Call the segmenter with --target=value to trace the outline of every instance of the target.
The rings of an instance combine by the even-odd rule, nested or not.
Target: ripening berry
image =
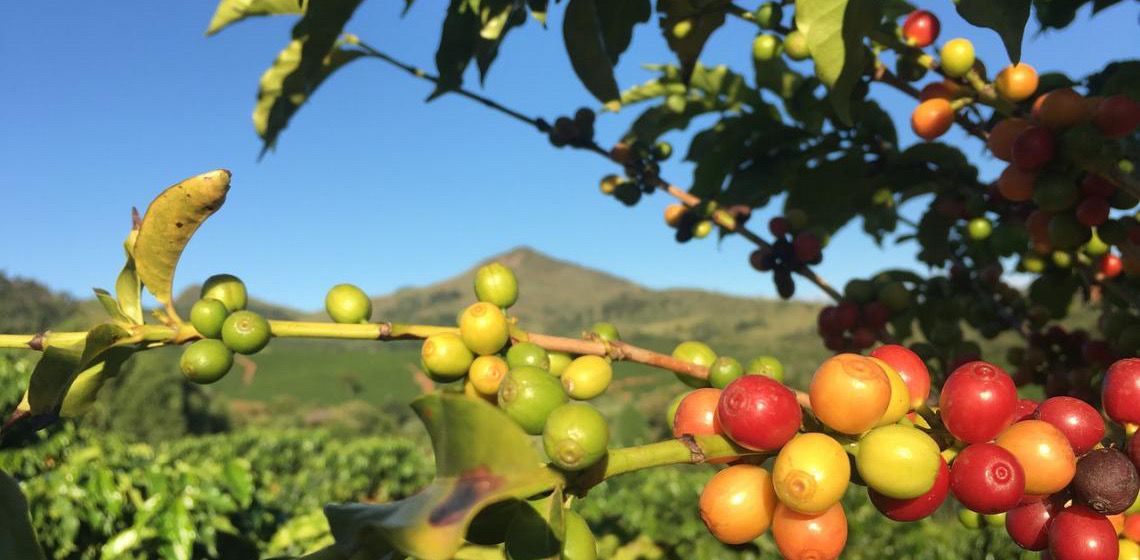
[[[1027,119],[1015,117],[1010,117],[1001,120],[994,126],[986,140],[987,146],[993,155],[1003,161],[1012,162],[1012,149],[1013,143],[1019,134],[1031,125]]]
[[[1025,472],[1025,493],[1032,495],[1049,495],[1064,489],[1072,480],[1076,470],[1076,457],[1064,434],[1050,423],[1039,420],[1025,420],[1012,425],[997,438],[996,444],[1008,450],[1015,456]]]
[[[771,523],[775,508],[778,502],[769,472],[757,465],[741,464],[729,467],[716,473],[706,484],[701,493],[699,504],[701,517],[711,534],[725,544],[742,544],[754,540],[767,531]]]
[[[421,348],[421,358],[427,373],[438,380],[446,382],[455,380],[465,375],[473,362],[474,356],[458,334],[450,332],[445,332],[432,335],[426,338]]]
[[[840,556],[846,543],[848,531],[847,520],[841,503],[837,503],[824,513],[817,515],[801,514],[781,503],[777,505],[773,515],[772,536],[780,553],[786,559],[809,560],[835,560]]]
[[[825,361],[814,374],[809,387],[809,395],[812,409],[821,422],[838,432],[855,435],[873,428],[888,408],[891,391],[890,382],[885,372],[870,359],[856,354],[839,354]]]
[[[509,339],[509,325],[505,316],[499,308],[493,304],[485,302],[478,302],[468,307],[461,315],[459,325],[461,338],[471,351],[478,355],[488,355],[496,353],[504,347]]]
[[[947,99],[936,98],[921,102],[912,114],[911,119],[912,128],[916,135],[926,140],[933,140],[939,137],[949,130],[954,121],[954,111]]]
[[[350,284],[338,284],[330,289],[326,296],[325,303],[327,314],[337,323],[353,324],[366,322],[370,319],[372,312],[372,304],[366,293],[357,286]]]
[[[856,457],[856,466],[861,477],[869,487],[886,496],[897,499],[912,499],[926,494],[933,486],[942,461],[940,450],[936,442],[923,432],[915,428],[899,425],[879,426],[867,433],[859,442]]]
[[[590,355],[585,355],[575,359],[565,368],[560,377],[563,386],[567,394],[572,398],[578,400],[589,400],[601,395],[608,387],[613,377],[613,371],[612,366],[608,360],[600,356]]]
[[[951,40],[944,44],[940,51],[940,66],[946,75],[953,78],[964,76],[974,65],[975,59],[975,49],[969,39],[957,38]]]
[[[850,463],[844,448],[830,436],[819,433],[806,433],[795,437],[781,449],[773,465],[772,476],[776,494],[781,503],[800,513],[809,514],[822,514],[839,502],[850,481]]]
[[[995,86],[999,95],[1008,101],[1017,102],[1027,99],[1036,92],[1038,85],[1038,75],[1033,67],[1025,63],[1019,63],[1007,67],[1000,72],[995,79]]]

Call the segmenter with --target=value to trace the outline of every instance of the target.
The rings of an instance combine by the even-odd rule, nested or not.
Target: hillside
[[[698,339],[710,343],[718,352],[746,360],[757,354],[773,354],[785,362],[791,383],[801,385],[826,353],[813,331],[818,304],[744,298],[691,289],[653,290],[604,272],[559,260],[527,248],[519,248],[487,259],[459,275],[425,286],[405,288],[374,298],[374,320],[454,325],[457,313],[473,301],[473,272],[484,263],[496,260],[514,269],[520,283],[520,302],[510,310],[519,318],[522,329],[574,337],[602,319],[616,324],[626,341],[667,353],[681,340]],[[353,397],[373,402],[409,399],[421,390],[413,378],[418,365],[418,342],[379,343],[319,340],[276,340],[263,352],[241,361],[232,374],[206,391],[232,399],[284,403],[333,404]],[[662,399],[686,388],[669,375],[637,365],[623,364],[617,369],[618,387],[644,396],[664,387]],[[302,311],[280,304],[251,299],[248,308],[275,319],[327,320],[323,310]],[[99,320],[94,302],[80,302],[78,316],[59,322],[74,326],[80,319],[87,323]],[[176,306],[185,318],[200,288],[191,286],[176,297]],[[175,365],[180,350],[171,348],[156,352],[158,362]]]

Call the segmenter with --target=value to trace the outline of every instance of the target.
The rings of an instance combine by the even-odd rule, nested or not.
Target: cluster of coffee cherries
[[[578,109],[573,116],[561,116],[556,118],[552,126],[546,125],[545,121],[540,121],[540,125],[548,134],[551,144],[557,147],[563,147],[568,145],[574,147],[588,147],[593,145],[594,127],[596,116],[593,110],[584,107]]]
[[[1043,385],[1046,396],[1072,396],[1088,402],[1095,402],[1097,396],[1094,385],[1094,376],[1114,361],[1115,351],[1106,340],[1092,338],[1087,330],[1081,329],[1069,331],[1058,325],[1052,325],[1046,329],[1034,331],[1027,337],[1026,346],[1013,348],[1008,351],[1007,357],[1011,365],[1017,368],[1013,376],[1016,384],[1038,383]]]
[[[750,254],[750,265],[759,272],[772,272],[778,295],[785,300],[794,296],[795,286],[792,272],[805,266],[817,264],[822,261],[822,250],[826,237],[826,233],[808,228],[808,216],[804,211],[797,209],[788,209],[784,215],[772,218],[769,222],[769,230],[775,239],[771,245],[758,248]]]
[[[1140,512],[1140,475],[1140,437],[1134,433],[1140,412],[1135,399],[1140,396],[1140,360],[1124,359],[1108,367],[1100,392],[1106,417],[1124,427],[1126,445],[1119,446],[1118,436],[1106,435],[1106,424],[1099,411],[1083,400],[1067,396],[1053,396],[1042,402],[1017,398],[1010,379],[993,366],[960,369],[950,376],[940,398],[942,422],[955,438],[969,445],[959,450],[951,468],[951,490],[964,508],[958,517],[968,526],[978,527],[980,513],[988,523],[1003,524],[1013,541],[1027,550],[1048,551],[1052,558],[1062,560],[1137,558],[1136,543],[1117,538],[1124,530],[1126,515]],[[960,490],[954,472],[969,465]],[[987,393],[983,399],[977,395],[980,389]]]
[[[833,352],[860,351],[871,347],[885,335],[883,330],[894,314],[908,308],[912,301],[911,293],[904,283],[885,276],[879,276],[871,280],[853,279],[845,286],[843,299],[835,305],[825,306],[817,316],[817,331],[823,339],[825,347]]]
[[[214,383],[224,377],[232,367],[235,353],[249,355],[257,353],[267,346],[272,336],[269,322],[258,313],[245,309],[248,299],[246,285],[232,274],[219,274],[209,277],[201,288],[200,299],[193,304],[190,313],[190,323],[202,338],[189,345],[183,353],[180,364],[183,374],[191,381],[202,384]],[[370,319],[372,311],[371,300],[363,290],[353,284],[338,284],[330,289],[326,296],[325,303],[327,313],[336,323],[365,323]]]
[[[911,514],[916,519],[930,514],[942,502],[927,496],[937,490],[937,479],[945,464],[938,443],[904,418],[925,401],[930,389],[929,375],[921,359],[905,348],[885,345],[870,357],[843,353],[824,362],[813,376],[807,396],[800,395],[763,371],[737,376],[721,388],[707,387],[684,394],[670,411],[674,437],[720,435],[759,455],[717,458],[712,462],[732,464],[714,475],[703,489],[699,504],[701,516],[711,533],[726,544],[741,544],[754,540],[771,529],[775,543],[785,558],[837,559],[843,549],[847,535],[846,515],[839,501],[852,479],[866,483],[888,512],[909,505],[908,513],[924,508],[925,514]],[[776,457],[770,470],[758,465],[757,458]],[[812,404],[806,417],[799,401],[805,398]],[[717,366],[710,366],[710,379],[716,379]],[[815,426],[814,431],[800,433],[803,426]]]
[[[714,229],[715,225],[719,223],[731,230],[746,223],[751,215],[751,208],[745,205],[734,205],[723,209],[714,201],[710,201],[694,206],[688,206],[681,204],[671,204],[666,206],[664,213],[664,220],[667,226],[675,230],[675,240],[679,243],[685,243],[695,238],[700,239],[707,237]]]
[[[601,181],[599,187],[603,194],[613,196],[628,207],[639,203],[642,194],[651,194],[659,184],[660,163],[672,155],[672,145],[666,142],[658,142],[652,146],[639,140],[631,143],[618,143],[610,150],[610,159],[624,167],[624,176],[614,174],[606,175]]]
[[[267,346],[271,337],[269,322],[258,313],[245,309],[247,302],[247,291],[243,282],[235,276],[228,274],[218,274],[208,278],[201,288],[200,299],[193,304],[190,313],[190,323],[203,338],[188,345],[183,352],[180,361],[180,370],[191,381],[202,384],[214,383],[224,377],[232,367],[235,353],[247,355],[257,353]]]
[[[1111,434],[1097,409],[1073,397],[1053,397],[1040,403],[1018,398],[1013,379],[997,366],[978,360],[961,365],[948,376],[935,407],[925,405],[932,385],[924,360],[904,346],[886,345],[865,356],[846,352],[828,359],[814,373],[806,397],[765,375],[741,375],[720,389],[704,388],[685,394],[670,412],[675,437],[720,434],[757,455],[717,458],[712,462],[731,463],[709,480],[700,497],[700,514],[713,535],[729,544],[744,544],[771,530],[773,539],[784,558],[838,559],[847,539],[846,517],[839,500],[851,482],[866,486],[872,503],[886,517],[904,523],[931,515],[952,494],[966,511],[962,517],[1005,515],[1004,522],[1013,541],[1027,550],[1049,550],[1053,560],[1113,559],[1130,545],[1118,542],[1114,521],[1123,525],[1125,511],[1139,509],[1140,435],[1134,434],[1140,415],[1140,359],[1118,360],[1105,372],[1101,395],[1107,417],[1123,427],[1128,443]],[[756,458],[776,457],[770,469],[759,466]],[[806,413],[799,406],[805,398],[811,404]]]

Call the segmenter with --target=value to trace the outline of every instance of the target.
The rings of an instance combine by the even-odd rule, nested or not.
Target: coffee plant
[[[342,66],[360,58],[378,59],[434,84],[432,97],[456,93],[532,126],[555,147],[591,150],[620,168],[600,181],[601,192],[633,207],[659,191],[672,198],[664,217],[678,241],[738,234],[756,245],[748,264],[771,277],[781,298],[793,297],[798,282],[810,282],[835,301],[817,316],[821,343],[836,354],[820,363],[806,387],[786,386],[778,356],[763,355],[742,363],[701,341],[684,341],[668,355],[622,341],[616,326],[600,322],[577,338],[530,332],[509,311],[526,287],[501,263],[477,272],[472,301],[447,325],[403,324],[375,318],[364,290],[346,283],[332,287],[325,302],[330,322],[268,320],[247,307],[247,286],[225,273],[208,278],[186,321],[171,299],[175,266],[195,231],[224,205],[232,175],[223,169],[192,177],[164,190],[132,224],[114,291],[95,290],[109,319],[86,331],[0,335],[0,346],[41,352],[21,399],[3,426],[3,447],[82,452],[64,432],[41,433],[63,418],[80,417],[133,353],[183,344],[180,370],[190,382],[209,384],[227,375],[238,355],[255,355],[278,337],[421,341],[421,368],[440,388],[411,402],[432,440],[435,476],[416,493],[382,492],[363,502],[325,505],[328,535],[301,559],[596,558],[597,554],[688,557],[712,554],[685,532],[663,535],[657,543],[595,541],[592,529],[625,521],[613,513],[631,501],[606,491],[614,478],[629,473],[652,485],[656,466],[708,463],[696,502],[641,508],[654,517],[700,519],[713,538],[750,554],[777,553],[790,560],[838,559],[849,542],[874,543],[879,531],[850,531],[873,513],[881,524],[922,522],[954,495],[961,524],[985,535],[939,557],[983,557],[1000,547],[1046,552],[1054,560],[1140,558],[1140,357],[1140,177],[1136,170],[1140,117],[1140,62],[1112,61],[1088,77],[1039,72],[1020,55],[1031,2],[956,1],[956,12],[979,33],[997,32],[1007,52],[978,54],[969,37],[941,38],[938,16],[902,1],[802,0],[748,6],[714,0],[567,0],[561,14],[563,40],[576,75],[607,112],[649,104],[617,142],[605,147],[595,138],[596,111],[585,107],[553,119],[533,118],[462,87],[471,60],[485,76],[512,28],[548,19],[548,1],[451,0],[445,14],[434,74],[406,65],[344,30],[361,1],[222,0],[209,34],[250,16],[300,14],[290,42],[261,79],[253,121],[267,151],[316,88]],[[216,534],[266,534],[269,525],[234,524],[229,516],[267,500],[250,490],[248,458],[189,470],[192,445],[175,460],[128,448],[105,470],[5,459],[0,486],[0,558],[43,558],[38,542],[89,557],[120,557],[138,540],[157,539],[165,557],[185,558],[223,546]],[[643,445],[613,446],[607,419],[590,401],[608,390],[615,360],[640,363],[673,373],[688,387],[663,412],[673,438]],[[927,274],[892,268],[835,288],[811,268],[823,260],[830,237],[858,216],[874,241],[915,242]],[[322,483],[353,475],[322,494],[341,500],[413,476],[414,470],[385,471],[378,455],[374,464],[291,464],[275,491],[304,492],[306,471],[323,472]],[[652,13],[678,63],[654,65],[657,78],[621,92],[613,66]],[[698,61],[707,39],[730,22],[755,27],[752,76]],[[686,158],[695,168],[687,190],[663,179],[660,165],[674,150],[661,136],[691,126],[701,116],[717,121],[693,136]],[[990,156],[1009,163],[994,182],[986,181],[958,148],[936,141],[955,125],[984,143]],[[923,143],[901,147],[893,120],[870,95],[872,83],[914,98],[910,126]],[[1041,29],[1065,27],[1086,2],[1033,1]],[[778,198],[785,206],[763,234],[746,227],[752,212]],[[1004,335],[1021,341],[1003,357],[983,356],[984,342]],[[70,500],[45,492],[69,483],[97,498]],[[898,207],[911,199],[927,203],[918,221],[900,215]],[[1023,290],[1005,274],[1015,269],[1032,279]],[[1072,326],[1081,315],[1096,315],[1095,330]],[[1037,386],[1044,400],[1021,398],[1017,389]],[[160,305],[146,313],[141,298],[144,286]],[[117,508],[134,508],[129,524],[118,525]],[[292,451],[285,445],[268,453],[286,461]],[[630,532],[658,526],[644,516]],[[226,445],[271,445],[256,437]],[[344,452],[349,457],[370,457],[365,447]],[[1091,2],[1094,13],[1117,2]]]

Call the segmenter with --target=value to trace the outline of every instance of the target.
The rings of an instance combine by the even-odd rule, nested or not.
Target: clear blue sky
[[[306,309],[319,309],[328,286],[352,281],[375,295],[448,277],[497,252],[524,245],[655,287],[688,286],[749,295],[773,295],[772,281],[747,267],[748,242],[733,238],[676,244],[660,217],[667,198],[658,193],[631,209],[597,193],[598,178],[616,169],[593,154],[554,148],[526,127],[454,95],[423,103],[431,87],[375,60],[357,61],[330,79],[296,117],[274,152],[258,163],[259,142],[249,122],[258,78],[287,40],[293,17],[249,19],[210,39],[203,36],[214,2],[18,2],[7,6],[0,27],[0,161],[1,165],[0,269],[85,297],[92,286],[111,287],[119,267],[132,204],[143,208],[163,188],[187,176],[221,167],[234,171],[233,187],[225,207],[206,223],[189,246],[176,277],[176,290],[220,271],[241,275],[256,296]],[[560,30],[563,3],[553,9],[547,31],[531,22],[508,37],[482,91],[523,113],[550,118],[596,103],[574,77],[563,49]],[[1126,1],[1090,20],[1086,9],[1070,29],[1038,36],[1032,19],[1023,58],[1041,71],[1062,70],[1080,77],[1111,59],[1136,57],[1140,51],[1139,4]],[[433,71],[443,3],[422,0],[401,20],[403,2],[370,0],[357,13],[347,29],[398,58]],[[819,272],[836,283],[888,266],[914,266],[912,245],[879,250],[861,235],[856,221],[827,250]],[[725,63],[750,77],[751,24],[731,18],[701,56],[706,64]],[[644,24],[616,70],[623,88],[653,77],[640,63],[673,61],[656,29]],[[994,33],[965,26],[946,1],[931,3],[943,22],[942,39],[969,37],[991,70],[1006,62]],[[905,143],[914,142],[907,120],[915,102],[876,86],[871,93],[891,109]],[[598,138],[612,143],[639,111],[635,108],[599,117]],[[992,178],[998,169],[974,141],[955,131],[948,135]],[[664,176],[686,185],[692,168],[677,157],[664,166]],[[668,137],[682,156],[691,133],[710,123],[700,120],[691,130]],[[796,297],[820,298],[816,289],[802,282]],[[759,230],[778,207],[774,205],[753,220]],[[479,84],[472,67],[467,85]]]

